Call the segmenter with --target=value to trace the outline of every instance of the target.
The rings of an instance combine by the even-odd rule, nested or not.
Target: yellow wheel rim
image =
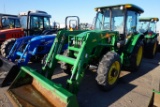
[[[115,83],[118,78],[120,71],[120,63],[117,61],[115,61],[110,68],[110,69],[108,73],[108,82],[111,86],[112,85]]]
[[[141,62],[142,58],[143,51],[143,47],[141,46],[140,46],[137,53],[136,61],[136,65],[139,66]]]
[[[157,45],[156,41],[153,48],[153,55],[155,55],[157,46]]]

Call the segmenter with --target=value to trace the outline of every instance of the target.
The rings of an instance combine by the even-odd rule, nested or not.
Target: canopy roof
[[[159,21],[159,18],[155,17],[144,17],[146,18],[143,17],[138,20],[140,21]]]
[[[119,4],[117,5],[112,5],[108,6],[96,7],[95,10],[98,11],[98,9],[112,8],[117,7],[122,7],[126,9],[135,11],[139,13],[143,13],[145,11],[143,9],[133,4]]]

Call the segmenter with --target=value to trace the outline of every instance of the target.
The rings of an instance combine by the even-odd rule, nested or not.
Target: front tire
[[[98,67],[96,80],[98,84],[102,90],[107,91],[111,90],[116,85],[119,78],[120,72],[121,70],[120,57],[117,53],[113,52],[107,52],[109,53],[105,54],[100,62]]]
[[[9,53],[13,46],[16,40],[15,38],[10,38],[12,39],[8,39],[2,43],[1,48],[1,55],[4,57],[6,57]]]

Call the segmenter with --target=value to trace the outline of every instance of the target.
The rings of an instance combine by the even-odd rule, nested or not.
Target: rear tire
[[[4,57],[6,57],[9,53],[13,46],[16,40],[15,38],[10,38],[12,39],[8,39],[2,43],[1,48],[1,55]]]
[[[105,54],[100,62],[98,67],[96,80],[98,84],[102,90],[107,91],[108,91],[115,87],[115,85],[116,85],[119,78],[120,72],[121,70],[120,57],[117,53],[113,52],[107,52],[109,53]]]
[[[132,53],[131,54],[130,59],[131,57],[130,61],[130,65],[129,70],[133,72],[134,71],[138,70],[142,61],[143,55],[143,44],[140,42],[138,42],[134,48]]]
[[[156,40],[154,43],[151,43],[146,46],[145,49],[144,55],[148,58],[154,58],[156,54],[158,48],[158,44]]]

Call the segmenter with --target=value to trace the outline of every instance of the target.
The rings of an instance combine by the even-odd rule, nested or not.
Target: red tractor
[[[16,15],[4,14],[0,14],[0,44],[1,44],[6,40],[12,38],[19,38],[23,36],[24,36],[24,32],[22,28],[21,27],[20,21],[18,16]],[[10,42],[14,40],[9,40]]]

